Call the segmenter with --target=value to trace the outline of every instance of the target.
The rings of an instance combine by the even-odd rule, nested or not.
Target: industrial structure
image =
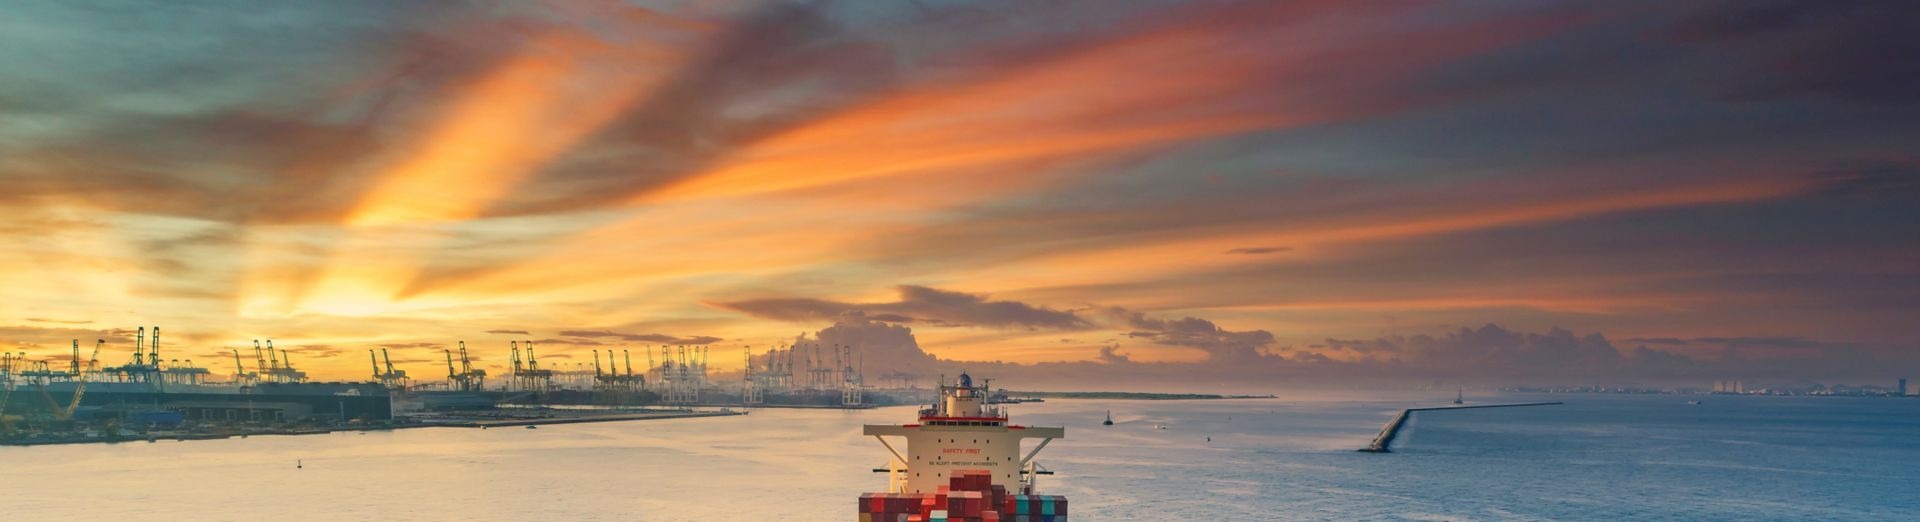
[[[518,391],[529,392],[537,396],[543,395],[553,388],[554,372],[550,369],[542,369],[538,362],[533,341],[525,341],[525,357],[523,361],[519,342],[510,342],[512,378],[510,391]]]
[[[377,358],[374,350],[369,349],[369,355],[372,366],[374,380],[389,389],[398,392],[405,392],[409,387],[411,381],[405,371],[395,369],[386,348],[381,348]],[[382,357],[385,361],[383,372]]]
[[[484,369],[477,369],[473,368],[466,345],[463,340],[459,342],[459,371],[455,369],[452,351],[446,351],[449,387],[458,391],[475,392],[484,390],[487,373]]]
[[[635,374],[632,369],[630,353],[625,350],[620,351],[624,360],[624,368],[615,360],[613,350],[609,349],[606,353],[606,369],[602,369],[598,350],[594,350],[594,399],[596,403],[612,405],[628,405],[637,398],[639,392],[646,388],[646,375]]]
[[[348,419],[391,419],[390,397],[381,386],[359,383],[310,383],[305,373],[295,368],[288,352],[255,342],[256,369],[248,371],[238,350],[224,350],[233,356],[234,374],[228,382],[215,382],[210,371],[185,358],[168,359],[163,353],[159,328],[139,327],[127,362],[116,365],[102,364],[101,355],[108,347],[105,339],[96,340],[92,353],[83,358],[78,340],[73,340],[67,360],[28,360],[24,353],[0,355],[0,426],[0,432],[11,432],[17,420],[25,420],[40,432],[73,431],[84,425],[131,426],[171,417],[176,424],[183,417],[206,421],[288,421],[311,418]],[[38,401],[18,401],[20,394],[38,395]]]
[[[743,373],[742,402],[748,404],[764,404],[768,394],[800,396],[810,398],[810,402],[835,401],[842,406],[857,407],[865,404],[866,383],[862,363],[863,355],[850,346],[838,344],[824,350],[819,344],[794,346],[777,346],[758,358],[748,349]]]
[[[275,383],[298,383],[305,382],[308,378],[307,374],[294,368],[289,354],[284,350],[276,351],[270,339],[265,341],[264,356],[262,351],[261,340],[253,340],[256,355],[258,379],[262,382]]]
[[[476,364],[482,357],[460,341],[456,349],[441,349],[447,377],[426,379],[417,370],[412,374],[390,355],[393,348],[369,348],[370,373],[359,382],[314,382],[273,339],[252,339],[252,365],[240,347],[223,347],[215,353],[231,362],[231,376],[217,376],[188,358],[169,358],[158,327],[137,327],[127,358],[117,364],[102,362],[114,349],[107,339],[98,339],[87,354],[76,338],[65,357],[29,358],[26,353],[0,353],[0,439],[22,424],[37,433],[70,433],[107,426],[144,426],[187,423],[269,423],[386,421],[405,414],[498,408],[501,403],[594,405],[620,407],[660,404],[683,406],[730,404],[805,407],[867,407],[870,397],[858,348],[846,345],[801,344],[776,346],[759,354],[747,346],[739,385],[714,379],[710,345],[644,345],[645,367],[635,368],[631,349],[591,350],[593,362],[573,361],[558,365],[539,360],[534,340],[510,341],[503,379]],[[879,402],[892,403],[927,390],[889,390]]]
[[[661,346],[662,363],[650,371],[654,376],[652,381],[658,383],[656,391],[662,398],[663,402],[671,404],[692,404],[700,402],[701,392],[707,385],[707,351],[705,347]]]

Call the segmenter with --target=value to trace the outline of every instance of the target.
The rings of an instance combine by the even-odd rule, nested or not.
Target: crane
[[[254,341],[254,348],[256,355],[256,367],[257,371],[266,371],[268,367],[266,359],[262,352],[260,341],[256,339]],[[274,373],[268,371],[268,375],[271,377]]]
[[[66,420],[70,418],[80,405],[86,389],[87,380],[83,375],[76,372],[73,378],[75,383],[73,394],[68,405],[58,411],[54,412],[57,420]],[[88,359],[91,361],[97,361],[99,350],[105,340],[97,340],[95,349]],[[76,356],[74,366],[78,367],[77,358],[77,339],[74,343]]]
[[[476,370],[472,367],[471,360],[463,341],[460,341],[460,370],[458,380],[463,391],[478,391],[484,389],[486,373],[484,369]]]
[[[236,372],[234,378],[236,383],[243,383],[247,378],[241,358],[240,354],[236,349],[231,351],[234,360]]]
[[[88,371],[96,371],[100,371],[98,355],[104,344],[104,339],[96,339],[96,345],[93,354],[88,361]]]

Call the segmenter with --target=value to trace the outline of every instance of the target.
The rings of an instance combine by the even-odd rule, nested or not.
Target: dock
[[[1564,404],[1560,402],[1538,402],[1536,403],[1500,404],[1490,405],[1454,406],[1419,408],[1410,408],[1403,411],[1388,422],[1368,447],[1359,449],[1356,451],[1371,453],[1389,453],[1391,444],[1405,423],[1415,412],[1449,410],[1516,407],[1558,405]]]

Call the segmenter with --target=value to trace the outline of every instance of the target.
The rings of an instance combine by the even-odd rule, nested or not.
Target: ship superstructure
[[[1035,494],[1036,476],[1052,474],[1032,459],[1050,442],[1064,437],[1064,428],[1013,425],[1004,406],[989,405],[989,383],[978,385],[964,372],[952,386],[942,382],[936,402],[919,410],[916,424],[890,425],[865,425],[863,433],[880,441],[893,456],[884,472],[889,475],[888,492],[863,496],[862,513],[875,521],[884,519],[870,515],[920,513],[930,519],[974,520],[978,517],[1025,514],[1065,517],[1065,498]],[[906,443],[904,455],[888,438],[903,438]],[[1027,438],[1040,440],[1023,454],[1022,444]]]

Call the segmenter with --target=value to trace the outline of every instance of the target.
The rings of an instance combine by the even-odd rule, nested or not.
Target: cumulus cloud
[[[936,371],[937,359],[923,350],[909,327],[870,320],[856,313],[842,318],[834,324],[811,335],[802,334],[794,339],[794,345],[806,350],[814,346],[829,347],[845,346],[852,349],[858,359],[855,363],[879,372],[886,372],[893,379],[917,379],[930,376]]]
[[[1689,342],[1687,339],[1668,337],[1655,337],[1651,338],[1628,338],[1623,340],[1627,342],[1644,344],[1667,345],[1683,345]]]
[[[1814,360],[1794,361],[1789,366],[1735,356],[1719,360],[1705,360],[1641,345],[1622,350],[1600,333],[1578,334],[1558,327],[1542,332],[1517,331],[1491,324],[1433,335],[1391,336],[1365,340],[1331,340],[1315,349],[1288,349],[1262,353],[1240,349],[1249,345],[1272,345],[1263,331],[1234,332],[1195,317],[1171,320],[1140,317],[1131,322],[1150,327],[1169,340],[1218,349],[1214,358],[1196,362],[1146,363],[1127,357],[1119,344],[1099,347],[1098,355],[1089,361],[1023,364],[939,359],[921,350],[910,328],[851,315],[814,334],[795,337],[797,345],[854,346],[865,358],[869,376],[887,379],[920,379],[963,371],[996,378],[1001,384],[1025,389],[1119,389],[1124,381],[1127,389],[1192,389],[1194,375],[1207,374],[1210,383],[1235,389],[1256,389],[1280,382],[1307,384],[1349,383],[1356,379],[1459,379],[1503,383],[1565,383],[1568,379],[1689,380],[1736,375],[1751,377],[1798,375]],[[1826,370],[1862,363],[1860,353],[1840,353],[1846,363],[1813,365]],[[1364,358],[1337,357],[1323,350],[1337,346],[1343,350],[1365,350],[1373,356]]]
[[[1117,308],[1109,308],[1108,313],[1118,321],[1119,325],[1130,330],[1128,337],[1151,339],[1156,344],[1197,348],[1207,352],[1212,361],[1242,361],[1256,359],[1261,356],[1260,348],[1275,344],[1277,338],[1266,330],[1233,331],[1222,328],[1211,321],[1195,317],[1168,320],[1150,317],[1143,313]]]
[[[1363,354],[1382,353],[1394,353],[1400,350],[1398,345],[1383,339],[1359,339],[1349,340],[1330,338],[1326,338],[1323,344],[1314,346],[1334,349],[1345,350]]]
[[[898,286],[899,300],[894,302],[860,303],[807,298],[786,298],[760,299],[713,303],[716,307],[741,312],[759,318],[789,321],[812,321],[835,320],[850,313],[859,313],[871,320],[901,323],[922,323],[951,326],[975,326],[1006,329],[1085,329],[1094,325],[1073,312],[1007,300],[991,300],[988,295],[963,293],[913,285]]]

